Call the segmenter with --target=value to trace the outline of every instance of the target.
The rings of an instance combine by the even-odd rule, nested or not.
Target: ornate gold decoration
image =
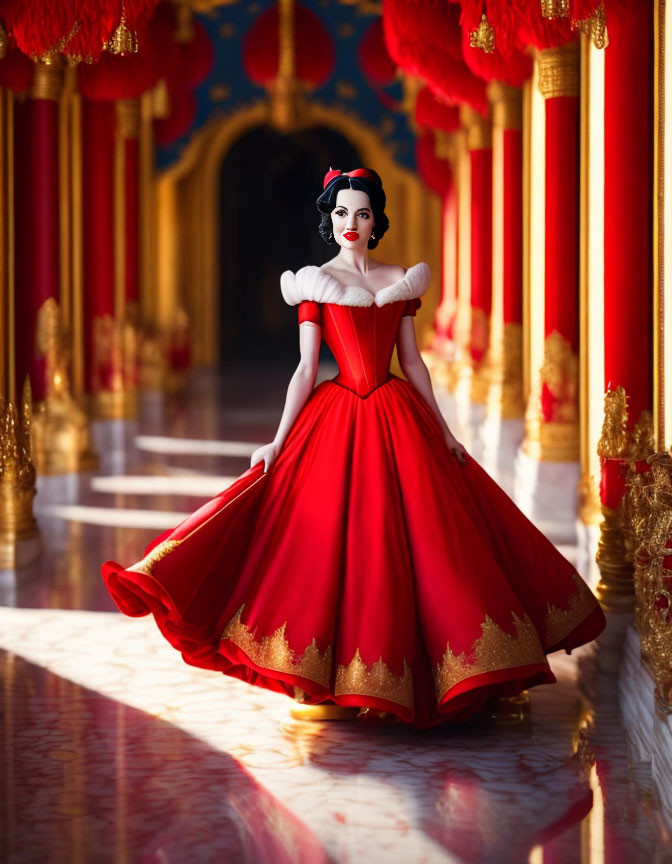
[[[623,514],[623,507],[614,508],[602,505],[603,518],[596,558],[596,562],[600,571],[600,581],[596,589],[596,593],[604,609],[610,612],[631,613],[634,603],[633,568],[628,556],[624,533]]]
[[[498,670],[545,663],[545,656],[537,631],[528,615],[524,614],[522,619],[512,612],[512,619],[516,629],[516,634],[507,633],[488,616],[481,625],[482,634],[473,644],[469,651],[454,655],[449,643],[441,660],[437,665],[434,674],[438,702],[452,689],[463,681],[481,674]]]
[[[565,422],[544,421],[533,408],[533,401],[529,400],[525,421],[526,428],[525,439],[522,446],[524,451],[533,458],[542,461],[567,462],[574,462],[579,460],[580,451],[579,440],[579,428],[577,423]]]
[[[93,374],[94,408],[97,417],[101,419],[122,419],[129,416],[130,407],[127,403],[124,387],[124,358],[123,351],[124,327],[109,314],[95,317],[93,322],[94,334],[94,367]]]
[[[647,459],[655,450],[655,445],[653,421],[653,413],[649,410],[642,410],[640,416],[634,425],[631,431],[626,457],[631,462]]]
[[[7,33],[3,25],[0,22],[0,59],[4,59],[8,47],[9,41]]]
[[[557,331],[552,331],[545,340],[543,361],[540,373],[540,383],[546,386],[555,400],[551,418],[546,420],[542,417],[539,404],[540,394],[534,396],[529,399],[526,415],[526,432],[523,450],[534,458],[544,461],[578,461],[580,450],[577,398],[578,392],[579,362],[568,341]]]
[[[56,60],[36,62],[34,66],[33,83],[30,92],[32,98],[58,101],[62,94],[64,83],[64,74],[62,65]]]
[[[478,28],[469,32],[469,46],[475,48],[479,48],[486,53],[493,53],[495,46],[495,32],[488,20],[485,11],[482,15]]]
[[[633,609],[634,598],[631,530],[627,526],[630,520],[627,492],[624,501],[616,508],[602,506],[603,520],[596,559],[601,575],[597,593],[604,608],[613,611],[629,612]],[[628,429],[628,416],[627,395],[622,385],[605,393],[605,413],[601,435],[598,445],[598,454],[603,459],[628,461],[630,480],[635,476],[635,462],[646,458],[653,452],[653,425],[651,412],[643,411],[629,434]]]
[[[330,645],[322,654],[317,647],[315,637],[298,658],[290,647],[285,635],[287,622],[283,623],[272,635],[259,638],[241,620],[244,603],[224,629],[220,639],[229,639],[243,651],[255,665],[261,668],[298,676],[317,683],[329,689],[332,663],[332,650]]]
[[[547,649],[558,644],[576,628],[596,607],[595,596],[585,582],[578,574],[574,572],[573,579],[576,589],[569,599],[567,607],[563,609],[549,603],[544,623],[544,644]]]
[[[571,97],[579,98],[579,47],[578,42],[572,42],[560,47],[541,49],[537,51],[538,68],[538,82],[539,90],[544,98]]]
[[[466,144],[467,150],[488,149],[492,148],[492,125],[490,119],[483,116],[468,105],[462,104],[460,107],[460,116],[462,125],[466,131]]]
[[[35,469],[32,461],[31,444],[31,422],[32,400],[29,382],[27,377],[24,386],[22,412],[20,423],[14,406],[10,400],[3,398],[0,402],[0,569],[14,568],[20,563],[28,563],[39,553],[38,530],[33,514],[33,500],[36,493],[35,482]]]
[[[569,7],[569,0],[540,0],[541,4],[541,11],[542,17],[549,19],[564,17],[569,17],[570,12]]]
[[[544,346],[544,356],[542,366],[540,371],[541,379],[557,402],[551,419],[558,422],[571,423],[576,422],[578,416],[577,405],[579,381],[579,362],[567,339],[554,329],[547,337]]]
[[[412,710],[414,705],[412,673],[405,659],[403,663],[403,674],[399,675],[393,672],[381,658],[369,667],[364,663],[357,648],[353,658],[347,666],[341,665],[337,667],[334,689],[334,694],[338,696],[348,694],[363,695],[390,701],[404,706]]]
[[[587,35],[597,49],[602,49],[609,45],[604,4],[602,1],[597,9],[591,15],[584,19],[571,19],[571,26],[573,30],[577,30]]]
[[[584,525],[599,525],[602,521],[602,516],[601,501],[598,487],[593,476],[588,474],[584,474],[579,483],[579,518]]]
[[[672,456],[668,453],[654,453],[647,459],[652,470],[644,474],[631,473],[626,496],[626,527],[633,551],[635,598],[635,624],[640,635],[642,656],[650,669],[656,685],[657,707],[661,715],[672,714],[672,569],[670,565],[672,550]]]
[[[491,81],[487,87],[487,93],[492,106],[492,119],[494,127],[502,129],[522,129],[522,88],[510,86],[498,81]]]
[[[135,139],[139,138],[140,130],[140,100],[137,98],[130,98],[126,99],[120,99],[115,101],[115,108],[117,120],[117,129],[122,139]]]
[[[86,413],[72,396],[67,366],[66,341],[64,336],[59,308],[55,298],[51,297],[46,300],[38,311],[36,329],[37,350],[45,359],[45,400],[36,405],[33,425],[34,461],[39,474],[56,474],[87,470],[97,467],[98,461],[92,446],[89,423]]]
[[[525,413],[523,386],[523,333],[521,323],[509,322],[503,327],[501,344],[497,345],[491,340],[487,361],[487,373],[489,385],[487,399],[488,413],[503,419],[513,419],[522,418]]]
[[[624,456],[628,442],[627,425],[628,421],[627,400],[626,391],[621,385],[614,390],[608,390],[604,397],[604,418],[601,436],[597,446],[598,456],[609,459],[618,459]]]
[[[177,540],[169,539],[159,543],[140,561],[133,565],[124,569],[152,576],[155,565],[162,560],[181,544],[184,540]]]
[[[122,0],[122,6],[120,23],[116,28],[106,46],[107,50],[112,54],[119,55],[133,54],[138,52],[138,37],[136,32],[129,28],[126,22],[126,15],[124,5]]]

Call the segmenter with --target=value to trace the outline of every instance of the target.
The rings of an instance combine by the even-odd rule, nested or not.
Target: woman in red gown
[[[131,617],[152,613],[161,632],[189,664],[222,672],[307,703],[351,706],[357,716],[388,715],[419,728],[468,717],[490,696],[514,696],[530,686],[555,681],[545,655],[559,649],[569,650],[595,638],[606,624],[598,602],[576,571],[453,437],[436,404],[429,377],[416,345],[413,320],[430,277],[425,262],[403,269],[368,257],[389,226],[380,177],[367,168],[346,173],[330,170],[318,201],[322,237],[342,248],[324,267],[308,266],[281,274],[283,298],[298,309],[301,360],[291,380],[276,438],[253,453],[250,467],[234,483],[172,530],[154,539],[139,562],[126,568],[111,560],[102,565],[104,581],[120,610]],[[338,375],[314,387],[321,338],[325,340],[338,363]],[[388,371],[395,341],[405,380]]]

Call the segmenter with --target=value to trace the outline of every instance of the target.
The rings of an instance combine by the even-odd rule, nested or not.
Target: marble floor
[[[529,713],[521,719],[483,715],[470,723],[422,732],[350,722],[317,723],[290,719],[288,698],[183,663],[149,618],[131,619],[118,614],[99,576],[102,560],[135,561],[147,541],[226,486],[248,466],[251,450],[274,434],[291,369],[248,369],[223,376],[197,375],[183,394],[169,400],[143,398],[139,422],[98,424],[95,431],[102,465],[91,475],[40,479],[36,507],[44,549],[39,562],[18,574],[0,572],[0,861],[22,862],[262,862],[266,864],[340,862],[531,864],[661,864],[672,860],[672,821],[652,783],[648,763],[637,761],[619,705],[618,669],[624,622],[615,617],[600,644],[550,658],[559,683],[533,689]]]

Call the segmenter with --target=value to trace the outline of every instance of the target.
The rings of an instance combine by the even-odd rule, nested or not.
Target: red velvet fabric
[[[118,607],[129,616],[152,613],[165,638],[193,665],[216,670],[291,696],[298,685],[310,701],[371,707],[390,712],[419,728],[466,716],[480,707],[488,693],[511,695],[526,687],[555,680],[543,655],[560,647],[570,649],[595,637],[606,623],[597,603],[571,566],[470,456],[462,467],[448,450],[440,422],[412,384],[389,373],[389,358],[406,304],[400,301],[377,307],[300,304],[299,319],[321,321],[322,334],[339,363],[339,375],[314,387],[268,473],[260,462],[159,540],[176,541],[155,553],[155,562],[140,572],[107,560],[102,575]],[[476,647],[485,627],[498,634],[479,655]],[[561,627],[548,627],[550,606],[559,608]],[[442,684],[434,677],[442,661],[452,673]],[[514,615],[529,622],[525,637],[518,636]],[[343,682],[342,671],[355,663],[356,674]]]

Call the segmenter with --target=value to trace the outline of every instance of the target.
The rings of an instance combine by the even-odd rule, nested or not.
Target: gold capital
[[[573,97],[578,98],[579,92],[579,42],[575,41],[560,47],[541,49],[537,51],[538,73],[538,84],[539,90],[545,99],[564,97]]]

